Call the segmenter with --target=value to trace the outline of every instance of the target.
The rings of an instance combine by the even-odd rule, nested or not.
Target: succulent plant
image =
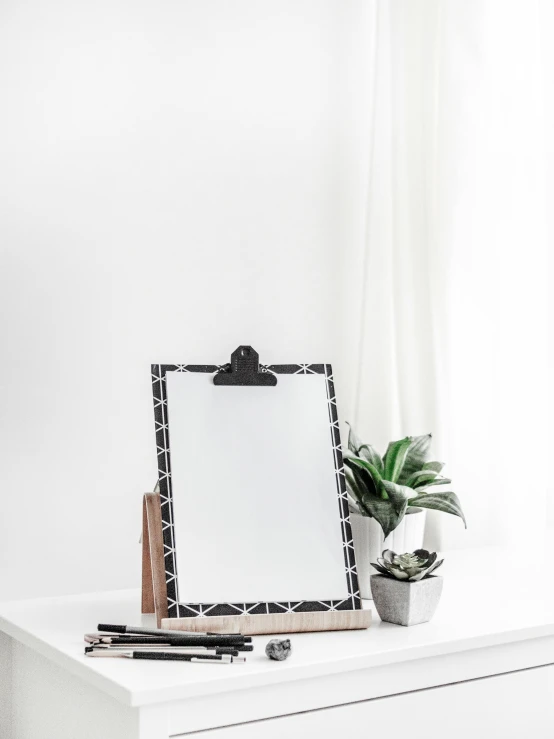
[[[443,463],[428,460],[431,438],[431,434],[401,439],[390,443],[383,459],[371,445],[361,443],[350,427],[347,450],[344,454],[346,483],[351,507],[362,515],[375,518],[380,525],[386,538],[398,526],[406,513],[414,512],[415,508],[425,508],[446,512],[460,517],[466,523],[459,499],[454,492],[428,492],[429,487],[450,484],[451,480],[441,475]]]
[[[398,555],[393,551],[388,549],[383,551],[381,558],[378,558],[378,563],[371,563],[380,575],[399,580],[412,581],[418,581],[427,577],[435,570],[442,565],[444,560],[437,561],[437,553],[421,549],[416,550],[412,553],[407,553]]]

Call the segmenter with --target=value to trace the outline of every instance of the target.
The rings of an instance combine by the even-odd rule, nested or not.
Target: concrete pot
[[[377,561],[384,549],[390,549],[399,554],[410,552],[423,548],[423,542],[426,514],[425,510],[418,508],[413,508],[411,512],[405,515],[397,528],[385,539],[380,525],[373,518],[350,512],[350,519],[352,528],[358,577],[361,597],[365,599],[372,599],[370,583],[370,578],[375,572],[370,563]]]
[[[439,602],[442,591],[443,583],[442,577],[432,575],[419,581],[410,582],[398,580],[376,574],[371,576],[371,585],[375,607],[382,621],[388,622],[404,626],[410,626],[427,622],[433,617]]]

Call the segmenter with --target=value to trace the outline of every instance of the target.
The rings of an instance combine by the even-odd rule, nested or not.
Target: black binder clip
[[[219,372],[214,375],[213,380],[214,385],[239,386],[275,386],[277,383],[277,377],[271,372],[260,370],[258,353],[251,346],[240,346],[231,354],[231,363],[223,367]]]

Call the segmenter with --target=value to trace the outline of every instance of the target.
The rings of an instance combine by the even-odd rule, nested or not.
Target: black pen
[[[116,658],[125,658],[149,660],[170,661],[185,661],[197,663],[204,662],[217,662],[226,664],[233,663],[243,663],[247,660],[243,657],[235,657],[230,655],[194,654],[183,652],[168,652],[148,651],[128,650],[130,651],[94,650],[86,653],[87,657]]]
[[[85,642],[92,643],[115,644],[138,643],[149,644],[166,644],[171,643],[171,637],[155,637],[143,635],[119,635],[97,634],[85,634],[84,638]]]
[[[221,636],[241,637],[248,643],[252,642],[252,637],[243,635],[239,632],[229,632],[221,633],[217,632],[187,631],[183,631],[172,629],[157,629],[138,626],[139,627],[133,627],[125,625],[118,625],[98,624],[98,631],[108,631],[112,633],[125,634],[141,634],[147,636],[163,636],[186,635]]]
[[[228,646],[249,643],[253,640],[251,637],[238,634],[213,634],[194,632],[180,633],[174,630],[150,629],[143,627],[135,627],[120,625],[98,624],[98,631],[105,632],[110,632],[118,634],[137,634],[151,636],[159,636],[170,637],[175,643],[189,645],[201,644],[206,646],[212,644],[222,646]]]
[[[205,645],[196,643],[192,645],[188,644],[184,645],[180,638],[174,639],[171,637],[155,637],[143,635],[134,635],[128,634],[124,635],[112,636],[105,634],[85,634],[84,639],[86,643],[99,646],[118,646],[132,648],[161,646],[204,649],[211,648],[216,648],[220,650],[220,653],[225,653],[223,650],[232,650],[226,652],[231,653],[234,651],[253,651],[253,644],[235,644],[220,646],[216,644]]]
[[[145,635],[135,635],[129,634],[112,636],[105,634],[95,633],[97,634],[85,634],[84,639],[87,643],[96,645],[99,644],[111,645],[146,646],[157,645],[184,646],[178,634],[175,639],[172,637],[157,637]],[[253,644],[239,644],[221,646],[220,648],[238,649],[240,651],[253,651]],[[195,647],[199,648],[203,645],[195,644]]]

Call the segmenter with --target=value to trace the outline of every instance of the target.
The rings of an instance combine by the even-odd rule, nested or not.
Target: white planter
[[[398,527],[385,539],[381,527],[374,519],[354,513],[349,514],[352,528],[361,598],[372,599],[370,583],[370,576],[377,573],[371,566],[371,562],[376,562],[381,555],[383,550],[390,549],[400,554],[413,551],[422,548],[425,524],[425,509],[413,509],[413,513],[405,515]]]

